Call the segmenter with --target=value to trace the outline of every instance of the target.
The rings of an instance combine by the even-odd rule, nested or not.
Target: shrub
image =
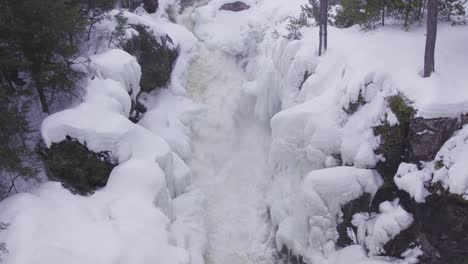
[[[112,170],[116,165],[112,160],[109,152],[102,152],[96,153],[88,149],[87,146],[68,136],[65,141],[52,144],[50,148],[43,151],[43,155],[48,176],[52,180],[60,181],[64,187],[75,193],[82,195],[93,193],[97,188],[104,187]]]
[[[140,24],[132,26],[140,35],[135,36],[124,44],[124,50],[136,57],[142,69],[142,75],[140,83],[141,90],[144,92],[149,92],[158,88],[164,88],[169,85],[172,72],[178,55],[178,51],[172,47],[172,40],[168,35],[160,37],[159,40],[155,37],[152,31],[146,26]]]

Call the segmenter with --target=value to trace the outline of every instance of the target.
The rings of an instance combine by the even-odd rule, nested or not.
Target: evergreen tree
[[[4,198],[10,193],[15,190],[15,182],[20,178],[27,179],[35,175],[35,165],[33,151],[29,146],[30,140],[28,136],[31,132],[26,115],[29,111],[29,101],[23,91],[18,89],[12,90],[7,83],[3,75],[0,84],[0,110],[2,114],[0,116],[0,176],[0,198]]]
[[[6,0],[1,3],[0,24],[0,38],[2,53],[11,53],[7,64],[2,67],[4,71],[13,72],[22,72],[32,79],[32,85],[36,89],[43,111],[49,113],[49,106],[57,90],[71,91],[80,74],[74,71],[71,67],[79,51],[73,40],[76,35],[81,33],[85,24],[79,13],[79,6],[70,1],[62,0]],[[9,82],[17,77],[4,73]]]
[[[88,24],[87,40],[90,40],[91,33],[93,28],[95,24],[99,22],[107,16],[107,12],[111,10],[116,4],[116,0],[79,0],[79,1],[74,3],[79,3],[81,7],[81,13],[83,17],[87,20]]]
[[[125,33],[127,28],[129,27],[128,22],[128,18],[123,15],[123,12],[119,12],[118,14],[114,16],[115,20],[117,24],[114,30],[111,35],[111,37],[109,41],[109,48],[113,42],[114,42],[116,47],[123,48],[124,45],[126,40]]]
[[[349,27],[356,24],[362,25],[361,26],[366,29],[372,29],[376,27],[379,23],[382,24],[382,8],[382,3],[386,3],[379,0],[342,0],[342,7],[339,11],[336,17],[336,22],[337,26],[342,27]]]
[[[465,7],[468,1],[468,0],[442,0],[444,1],[439,1],[439,7],[438,5],[439,10],[438,14],[440,19],[446,21],[450,21],[454,24],[466,24],[465,14],[466,15]]]

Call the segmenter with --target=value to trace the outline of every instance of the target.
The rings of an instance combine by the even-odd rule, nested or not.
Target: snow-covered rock
[[[414,220],[413,216],[407,212],[399,205],[399,201],[397,200],[391,202],[387,201],[380,204],[379,209],[380,213],[375,215],[363,214],[356,214],[353,218],[353,225],[358,226],[357,238],[359,242],[365,244],[366,247],[371,255],[377,255],[385,253],[383,246],[402,231],[410,227]]]
[[[108,151],[118,164],[112,171],[105,187],[86,197],[72,194],[58,183],[47,182],[29,193],[14,195],[1,203],[0,222],[10,223],[8,229],[0,233],[0,240],[8,245],[8,253],[3,259],[7,264],[34,263],[166,263],[177,264],[202,263],[206,240],[203,212],[203,194],[190,187],[191,172],[184,160],[190,160],[190,139],[189,126],[197,108],[185,96],[186,68],[194,43],[193,36],[179,26],[170,23],[159,15],[124,13],[130,20],[149,25],[158,33],[174,30],[174,42],[181,47],[182,53],[178,60],[174,76],[175,80],[169,89],[167,98],[173,98],[173,104],[149,104],[149,113],[166,108],[164,117],[151,115],[145,118],[146,126],[132,123],[129,119],[132,103],[140,89],[141,68],[133,57],[123,51],[112,49],[91,57],[89,71],[95,76],[87,82],[86,93],[81,104],[54,114],[45,119],[40,130],[47,147],[71,137],[94,152]],[[158,129],[167,127],[160,135]],[[169,121],[174,124],[166,127]]]

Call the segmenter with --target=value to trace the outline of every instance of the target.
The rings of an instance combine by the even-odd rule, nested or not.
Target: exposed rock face
[[[357,212],[376,213],[381,202],[399,199],[401,206],[414,217],[414,222],[411,227],[405,230],[384,245],[385,256],[400,257],[407,249],[419,246],[424,253],[420,258],[420,264],[438,264],[442,263],[459,264],[468,264],[468,251],[466,245],[468,245],[468,201],[462,197],[450,193],[437,184],[426,187],[431,194],[427,197],[425,203],[418,203],[406,192],[398,189],[394,182],[393,178],[401,162],[420,164],[421,161],[432,161],[444,143],[458,130],[464,125],[468,123],[468,114],[464,114],[459,117],[449,118],[424,119],[420,117],[414,117],[414,111],[406,105],[401,99],[389,98],[389,105],[397,117],[400,124],[392,126],[387,124],[374,128],[374,133],[381,136],[381,145],[376,152],[384,157],[385,161],[379,162],[376,168],[383,177],[385,182],[370,202],[370,197],[361,197],[348,203],[342,207],[343,221],[338,224],[337,228],[339,235],[336,246],[342,247],[353,243],[346,233],[348,229],[356,231],[350,220]]]
[[[134,123],[138,123],[138,122],[143,116],[143,114],[147,112],[147,109],[145,105],[138,100],[139,99],[138,96],[136,101],[132,101],[132,108],[129,119]]]
[[[374,135],[380,135],[381,140],[381,144],[377,150],[376,153],[383,156],[386,160],[379,161],[376,169],[382,176],[386,182],[393,182],[393,178],[398,169],[399,164],[407,157],[407,145],[410,124],[415,112],[408,104],[404,98],[398,95],[388,98],[388,103],[392,111],[397,117],[399,124],[397,125],[391,125],[386,123],[380,126],[374,128]]]
[[[291,251],[285,246],[283,246],[281,251],[279,252],[278,253],[280,258],[288,262],[285,263],[294,264],[305,264],[305,263],[302,256],[297,256],[291,253]]]
[[[149,28],[141,24],[133,27],[138,31],[139,35],[135,36],[124,45],[124,50],[130,54],[136,56],[142,70],[142,74],[140,82],[141,91],[146,92],[150,92],[155,89],[168,87],[173,69],[178,56],[178,51],[172,47],[172,41],[170,37],[166,35],[157,39]]]
[[[133,10],[137,8],[137,7],[141,5],[142,1],[143,0],[120,0],[119,2],[123,8],[127,8],[131,10]]]
[[[458,118],[447,118],[425,119],[418,116],[411,121],[408,144],[409,144],[410,156],[410,161],[414,162],[434,160],[435,156],[442,146],[453,134],[457,130],[461,128],[461,124]]]
[[[97,189],[105,186],[112,170],[116,165],[111,159],[109,153],[105,152],[96,153],[89,150],[86,146],[71,138],[67,137],[65,141],[52,144],[50,148],[44,151],[44,160],[46,167],[48,177],[52,180],[58,181],[62,183],[64,187],[75,193],[82,195],[86,195],[92,193]]]
[[[425,255],[420,263],[425,264],[447,263],[456,264],[465,264],[468,260],[468,201],[459,196],[445,193],[439,195],[435,194],[428,197],[420,216],[421,233],[426,240],[422,244]],[[433,251],[434,255],[429,253]]]
[[[158,7],[158,0],[143,0],[143,2],[145,10],[149,13],[155,13],[157,11]]]
[[[338,247],[344,247],[353,244],[353,240],[348,236],[348,228],[350,228],[355,232],[357,232],[357,228],[351,224],[353,217],[356,213],[363,212],[369,212],[369,207],[371,203],[371,194],[365,193],[358,198],[349,202],[341,207],[342,216],[340,221],[337,226],[337,231],[339,235],[336,245]]]
[[[219,10],[224,10],[229,11],[238,12],[249,9],[250,7],[249,5],[245,4],[246,3],[239,1],[238,1],[231,3],[227,3],[221,6]]]

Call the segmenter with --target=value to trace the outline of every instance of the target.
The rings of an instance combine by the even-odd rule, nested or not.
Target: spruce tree
[[[80,16],[79,6],[70,1],[62,0],[4,0],[0,9],[6,8],[0,14],[0,26],[2,49],[12,51],[8,65],[3,66],[11,72],[21,72],[29,76],[32,81],[31,85],[35,89],[44,112],[49,112],[49,106],[57,91],[64,91],[71,92],[77,79],[80,75],[71,68],[78,53],[78,49],[73,37],[80,34],[84,28],[85,22]],[[8,76],[8,80],[15,79]]]

